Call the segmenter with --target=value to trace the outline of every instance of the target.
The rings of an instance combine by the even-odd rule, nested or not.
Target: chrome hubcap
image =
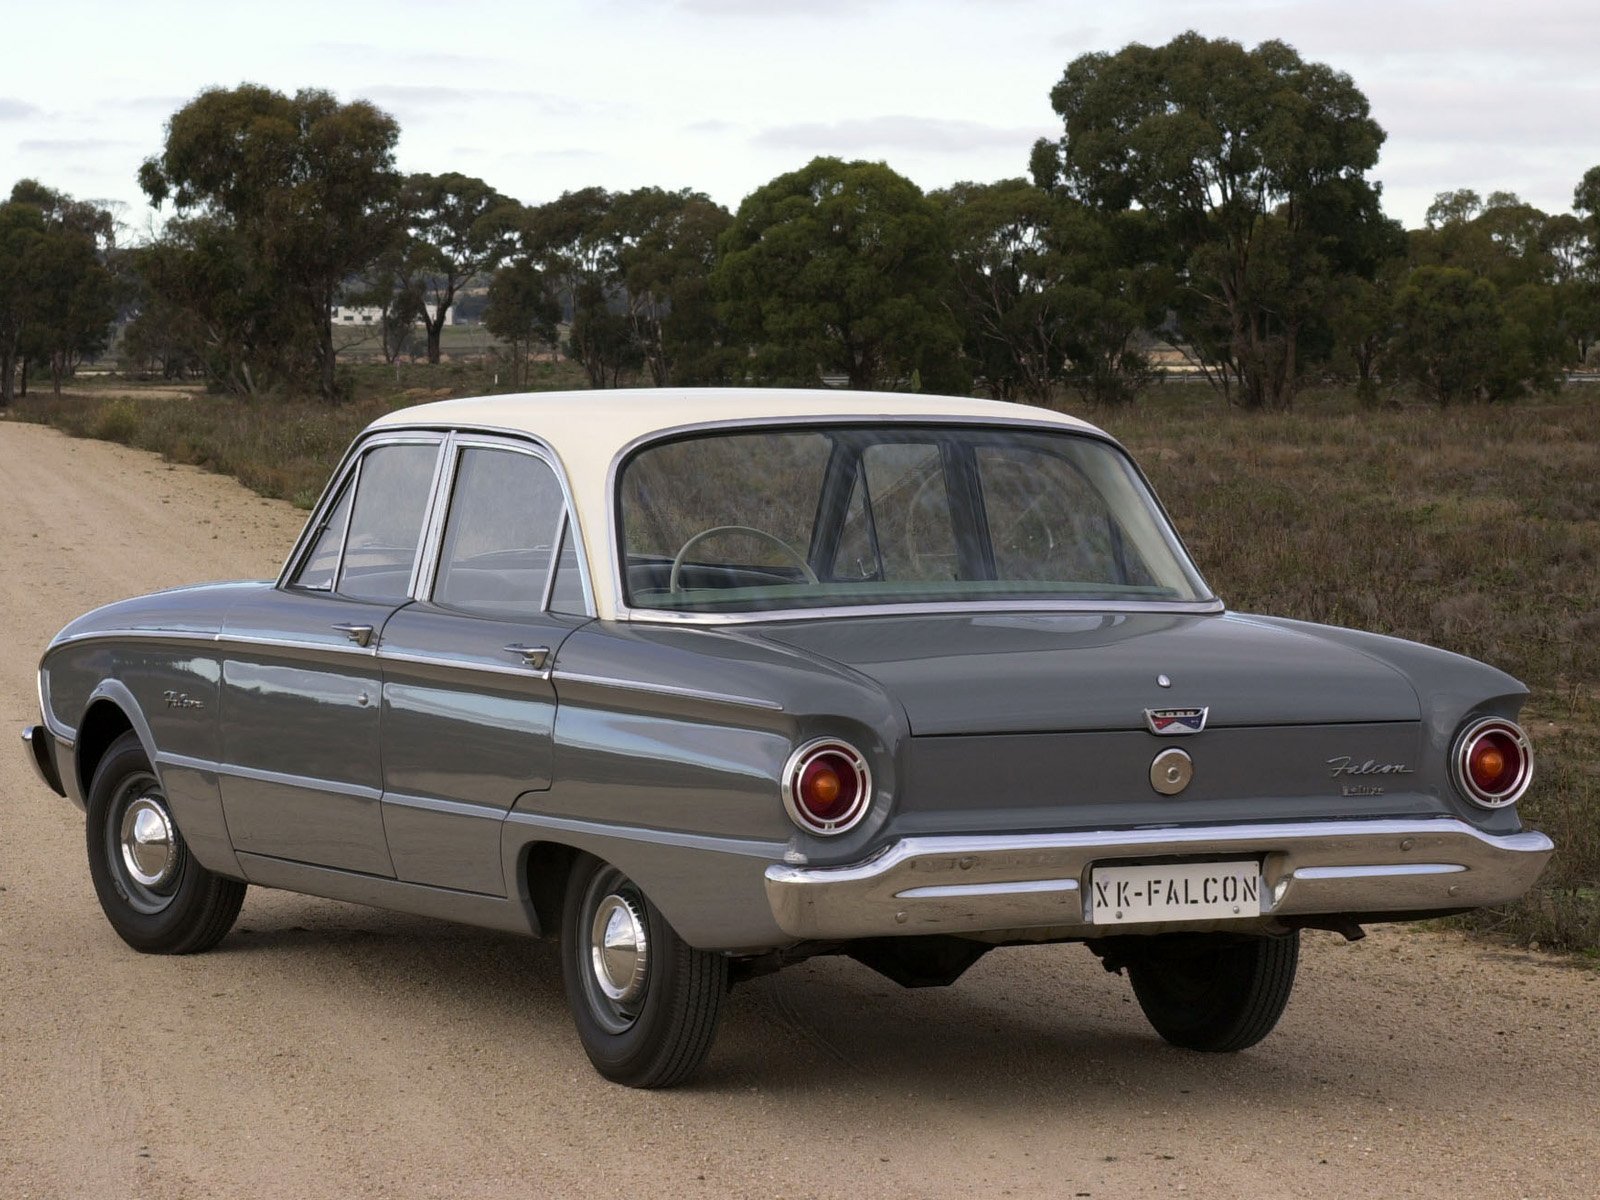
[[[175,831],[163,805],[154,796],[144,795],[132,800],[124,810],[120,831],[120,848],[123,864],[131,879],[144,887],[155,889],[168,882],[174,874],[178,859]]]
[[[597,906],[591,928],[591,960],[595,981],[607,998],[617,1005],[626,1005],[638,999],[644,990],[648,972],[649,947],[646,922],[643,913],[632,899],[612,892],[604,897]]]

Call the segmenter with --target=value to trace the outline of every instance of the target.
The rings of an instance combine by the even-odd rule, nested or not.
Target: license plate
[[[1097,867],[1091,870],[1090,921],[1096,924],[1162,922],[1260,916],[1261,910],[1262,879],[1258,861],[1182,863]]]

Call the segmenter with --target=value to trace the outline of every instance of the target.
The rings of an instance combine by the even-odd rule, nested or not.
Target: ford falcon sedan
[[[1080,941],[1128,980],[1148,1021],[1168,1043],[1200,1051],[1239,1051],[1268,1035],[1290,999],[1303,928],[1360,936],[1362,923],[1431,917],[1513,900],[1534,882],[1553,846],[1516,815],[1534,768],[1516,679],[1474,660],[1389,637],[1229,611],[1205,584],[1141,472],[1114,439],[1082,421],[1040,409],[965,399],[810,391],[661,390],[492,397],[427,404],[380,418],[351,446],[276,580],[203,584],[116,603],[72,621],[47,648],[38,676],[42,720],[23,735],[42,781],[85,811],[88,871],[109,923],[137,951],[200,952],[226,936],[252,883],[559,940],[564,988],[584,1051],[604,1077],[641,1088],[682,1082],[707,1058],[730,985],[817,955],[845,954],[907,986],[948,985],[993,947]]]

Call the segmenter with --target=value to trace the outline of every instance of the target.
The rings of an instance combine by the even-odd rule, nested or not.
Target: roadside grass
[[[1157,387],[1130,408],[1080,412],[1121,439],[1144,466],[1210,585],[1232,608],[1363,628],[1426,642],[1485,660],[1523,679],[1534,691],[1523,719],[1537,747],[1536,781],[1521,807],[1525,820],[1551,834],[1559,849],[1539,886],[1517,904],[1459,918],[1469,928],[1555,949],[1600,953],[1600,388],[1579,384],[1542,403],[1438,409],[1422,404],[1363,410],[1346,391],[1312,391],[1288,414],[1248,414],[1229,409],[1199,386]],[[353,400],[339,406],[283,399],[138,399],[124,381],[19,401],[13,418],[49,423],[77,436],[104,437],[235,476],[258,492],[310,507],[354,433],[383,412],[435,399],[497,391],[492,362],[392,367],[358,364],[349,369]],[[573,363],[534,366],[534,389],[583,386]]]
[[[191,464],[234,477],[264,496],[289,500],[302,509],[312,507],[347,446],[366,424],[392,410],[441,399],[511,391],[508,368],[490,363],[454,362],[435,365],[354,364],[340,367],[353,398],[340,404],[265,396],[247,399],[209,395],[197,388],[186,398],[172,398],[172,384],[155,382],[144,388],[150,398],[139,397],[140,386],[125,379],[93,379],[69,388],[58,398],[44,392],[15,402],[14,418],[48,424],[75,436],[112,441],[159,453],[169,461]],[[532,391],[580,386],[581,371],[571,363],[533,363]]]

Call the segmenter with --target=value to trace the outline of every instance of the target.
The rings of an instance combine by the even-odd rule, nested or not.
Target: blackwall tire
[[[1236,1052],[1255,1045],[1274,1029],[1286,1006],[1293,989],[1299,953],[1299,932],[1276,936],[1241,937],[1219,934],[1171,935],[1153,938],[1129,960],[1127,970],[1136,997],[1150,1024],[1169,1044],[1204,1052]]]
[[[128,732],[111,744],[97,767],[88,796],[86,836],[90,874],[99,902],[110,924],[128,945],[147,954],[184,954],[200,952],[214,946],[234,924],[246,893],[246,884],[211,873],[193,858],[168,808],[165,794],[136,734]]]
[[[561,963],[566,995],[582,1045],[596,1070],[608,1080],[637,1088],[665,1088],[685,1082],[701,1065],[711,1050],[728,986],[728,962],[724,956],[694,949],[681,939],[636,884],[611,865],[584,854],[573,864],[564,896],[561,927]]]

